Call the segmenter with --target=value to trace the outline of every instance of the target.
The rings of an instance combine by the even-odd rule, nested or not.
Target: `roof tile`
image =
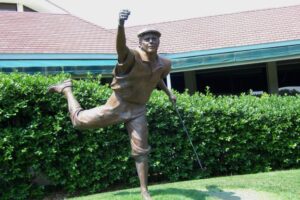
[[[133,48],[138,45],[138,40],[136,34],[140,29],[150,26],[159,30],[162,34],[160,50],[161,53],[175,53],[222,48],[285,41],[300,39],[300,5],[271,9],[259,10],[205,17],[159,23],[148,25],[126,27],[127,42],[128,46]],[[115,37],[116,29],[108,30],[68,14],[58,14],[36,13],[26,12],[22,13],[14,12],[0,12],[0,53],[115,53]]]
[[[58,14],[38,13],[26,12],[22,13],[16,12],[0,12],[0,52],[3,53],[104,53],[115,53],[115,35],[110,32],[110,31],[90,23],[68,14]]]
[[[127,37],[132,41],[136,41],[136,32],[146,26],[156,27],[162,34],[160,52],[163,53],[174,53],[221,48],[268,43],[282,41],[296,40],[300,39],[300,5],[286,7],[252,11],[197,18],[167,22],[148,25],[128,27],[126,29]]]

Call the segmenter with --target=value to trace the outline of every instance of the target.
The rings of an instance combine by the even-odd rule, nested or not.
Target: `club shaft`
[[[188,131],[182,118],[176,105],[174,104],[175,109],[180,120],[182,124],[184,130],[188,138],[193,150],[196,157],[198,163],[201,169],[203,170],[203,167],[200,160],[198,155],[193,144],[189,133],[188,132]]]

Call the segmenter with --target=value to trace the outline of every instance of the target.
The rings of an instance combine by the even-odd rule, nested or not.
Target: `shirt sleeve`
[[[116,64],[115,71],[114,69],[116,75],[125,75],[129,73],[134,65],[135,61],[135,55],[133,51],[134,50],[129,49],[128,53],[126,57],[122,62],[118,61],[117,66]]]
[[[171,69],[171,61],[169,60],[165,60],[165,64],[164,71],[162,74],[162,80],[164,78],[170,73]]]

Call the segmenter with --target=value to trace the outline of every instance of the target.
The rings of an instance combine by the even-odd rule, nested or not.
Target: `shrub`
[[[0,74],[0,199],[35,199],[42,198],[47,187],[33,184],[37,174],[44,174],[57,188],[61,188],[70,195],[77,193],[92,193],[110,188],[117,185],[124,187],[134,186],[138,184],[134,163],[130,156],[130,148],[128,136],[123,124],[116,125],[101,129],[80,131],[73,129],[67,113],[67,106],[66,101],[61,95],[47,93],[47,86],[62,81],[70,76],[66,74],[47,77],[42,75],[29,75],[18,73]],[[237,96],[214,96],[210,94],[196,94],[191,96],[186,93],[177,94],[178,100],[177,106],[183,118],[200,158],[207,169],[203,172],[198,167],[194,154],[177,115],[167,97],[160,91],[155,91],[152,96],[147,106],[148,110],[147,115],[149,124],[150,136],[149,140],[152,147],[152,151],[150,159],[150,182],[183,180],[204,177],[234,174],[250,173],[280,169],[296,168],[300,167],[300,96],[278,96],[265,94],[259,97],[245,95]],[[99,79],[91,79],[74,81],[74,93],[78,100],[84,108],[90,108],[102,105],[112,92],[107,85],[99,85]]]

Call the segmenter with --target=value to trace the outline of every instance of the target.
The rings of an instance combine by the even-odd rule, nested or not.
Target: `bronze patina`
[[[146,104],[149,99],[152,92],[157,86],[168,95],[170,100],[175,102],[176,98],[166,86],[163,80],[169,73],[171,69],[171,61],[158,55],[157,51],[159,46],[161,33],[157,30],[152,28],[147,28],[138,32],[139,46],[135,49],[127,48],[124,25],[130,14],[129,10],[122,10],[119,14],[119,22],[116,40],[116,48],[118,56],[118,62],[113,71],[113,79],[111,85],[113,92],[111,96],[103,106],[93,108],[88,110],[84,110],[77,101],[72,92],[72,80],[67,80],[58,84],[49,87],[49,92],[54,92],[63,94],[66,98],[68,103],[68,108],[73,126],[80,129],[91,128],[99,128],[118,123],[125,123],[130,139],[132,154],[135,161],[137,171],[140,183],[142,198],[145,200],[152,200],[147,188],[148,182],[148,156],[150,149],[148,142],[148,131],[146,115]]]

